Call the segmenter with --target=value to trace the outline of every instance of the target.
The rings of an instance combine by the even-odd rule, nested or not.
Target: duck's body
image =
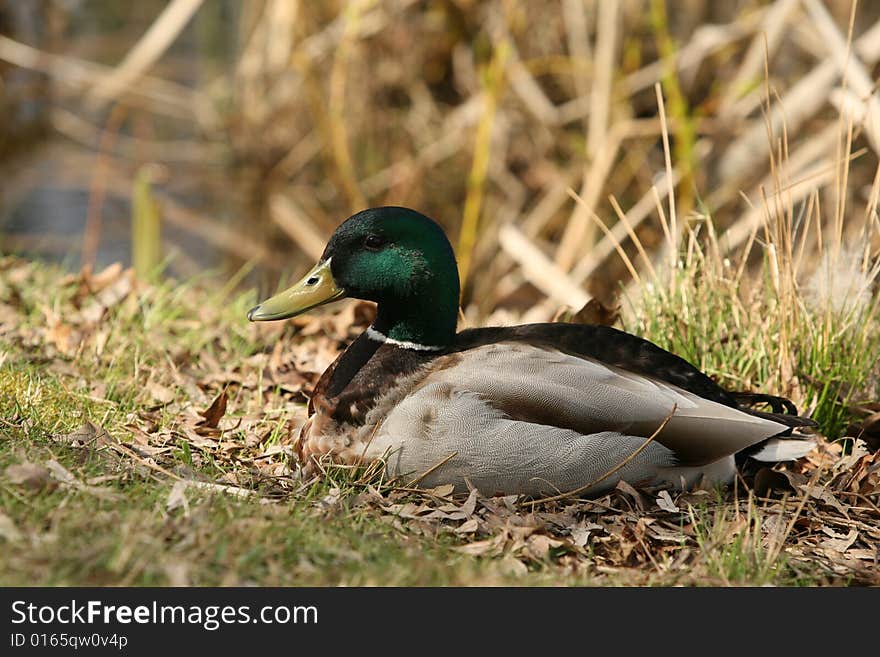
[[[578,490],[587,496],[614,487],[621,478],[634,485],[686,487],[702,482],[728,483],[736,474],[735,455],[749,453],[753,458],[784,460],[801,456],[813,445],[809,440],[788,439],[794,427],[812,423],[795,415],[752,411],[686,361],[645,340],[608,327],[567,324],[541,324],[456,331],[458,280],[450,281],[451,249],[436,224],[421,215],[401,208],[380,208],[355,215],[339,228],[318,266],[295,287],[252,310],[251,319],[274,319],[297,313],[344,294],[379,301],[378,319],[323,373],[310,401],[310,419],[301,431],[297,451],[306,474],[324,459],[351,464],[384,458],[388,474],[429,487],[448,482],[463,491],[472,485],[485,494],[543,495]]]

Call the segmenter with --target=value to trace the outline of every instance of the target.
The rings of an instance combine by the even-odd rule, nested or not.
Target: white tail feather
[[[795,439],[785,439],[773,438],[768,440],[758,452],[748,455],[753,459],[764,462],[774,462],[795,460],[804,456],[810,452],[816,445],[815,440],[811,438]]]

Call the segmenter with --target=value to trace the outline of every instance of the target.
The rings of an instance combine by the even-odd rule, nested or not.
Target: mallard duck
[[[309,401],[309,419],[301,429],[296,449],[305,474],[313,473],[322,459],[353,465],[383,458],[388,474],[427,488],[450,483],[460,492],[475,486],[481,493],[539,496],[575,490],[588,497],[612,488],[622,479],[635,486],[685,488],[700,483],[727,483],[736,475],[736,458],[776,461],[796,459],[814,447],[810,437],[793,434],[793,428],[813,425],[784,398],[728,392],[685,360],[644,339],[607,326],[549,323],[457,330],[460,284],[454,252],[441,227],[429,217],[404,207],[378,207],[354,214],[337,228],[317,265],[293,286],[248,311],[250,321],[286,319],[347,296],[377,302],[376,320],[323,372]],[[770,401],[773,412],[752,411],[742,400]]]

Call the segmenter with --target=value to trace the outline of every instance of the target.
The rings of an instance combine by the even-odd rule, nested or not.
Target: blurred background
[[[807,261],[826,224],[857,255],[876,254],[878,143],[880,135],[880,2],[840,0],[712,1],[706,0],[363,0],[315,2],[292,0],[0,0],[0,249],[61,262],[73,269],[122,261],[140,272],[187,277],[206,270],[235,274],[264,294],[310,267],[338,222],[365,206],[411,205],[442,223],[458,253],[469,314],[483,318],[504,307],[546,320],[562,305],[578,308],[592,296],[607,300],[643,266],[638,249],[661,258],[667,230],[701,226],[710,215],[722,258],[761,241],[766,222],[783,214],[802,229]]]

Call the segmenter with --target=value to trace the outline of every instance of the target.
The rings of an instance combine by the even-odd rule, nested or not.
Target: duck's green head
[[[459,279],[453,250],[440,226],[429,218],[411,209],[400,207],[381,207],[358,212],[340,225],[330,239],[318,264],[295,285],[250,310],[248,316],[251,321],[285,319],[338,299],[350,297],[378,302],[378,311],[374,330],[398,342],[430,347],[441,347],[450,343],[455,333],[458,313]]]

